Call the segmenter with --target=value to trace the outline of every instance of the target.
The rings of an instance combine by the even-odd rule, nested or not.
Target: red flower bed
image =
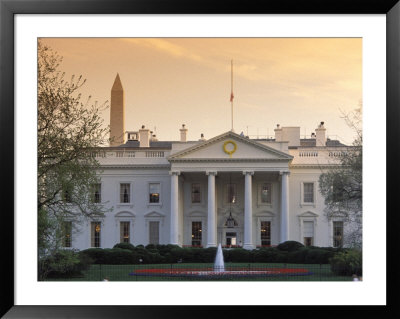
[[[311,273],[308,269],[300,268],[252,268],[250,269],[245,267],[232,269],[228,267],[223,271],[216,271],[211,267],[206,268],[186,268],[164,269],[153,268],[145,269],[139,269],[134,271],[129,275],[156,276],[229,276],[268,276],[291,275],[310,275]]]

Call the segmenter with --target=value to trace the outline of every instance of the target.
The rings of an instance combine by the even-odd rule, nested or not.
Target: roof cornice
[[[155,164],[151,165],[151,164],[142,165],[138,165],[120,164],[122,165],[114,164],[109,164],[105,165],[101,165],[99,169],[119,169],[123,168],[134,169],[170,169],[170,165],[169,164],[165,164],[159,165],[161,164]]]
[[[278,159],[256,158],[225,158],[227,159],[219,158],[178,158],[176,159],[170,159],[168,160],[172,163],[191,162],[224,162],[229,163],[242,162],[240,163],[247,162],[286,162],[289,160],[287,159]]]

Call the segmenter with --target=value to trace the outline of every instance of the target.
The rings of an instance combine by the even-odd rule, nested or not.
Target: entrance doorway
[[[226,235],[226,245],[229,246],[236,246],[237,244],[237,233],[235,232],[227,232]]]

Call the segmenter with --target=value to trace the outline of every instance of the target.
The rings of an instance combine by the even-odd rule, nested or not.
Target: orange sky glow
[[[125,126],[126,130],[138,130],[142,124],[156,132],[158,140],[180,140],[179,129],[183,123],[188,129],[188,140],[198,140],[202,132],[207,140],[231,129],[231,60],[233,60],[234,128],[236,133],[243,132],[253,138],[257,137],[273,136],[275,126],[301,126],[301,135],[310,136],[320,122],[324,120],[328,137],[350,144],[355,135],[342,118],[341,110],[346,113],[358,108],[362,98],[362,38],[46,38],[41,40],[64,57],[59,69],[66,72],[66,78],[82,75],[87,81],[81,90],[83,103],[90,94],[93,100],[103,103],[110,101],[111,87],[118,72],[125,92],[126,113]],[[109,125],[109,108],[102,113],[105,123]]]

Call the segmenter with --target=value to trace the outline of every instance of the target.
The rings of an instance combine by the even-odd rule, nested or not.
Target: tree
[[[95,149],[105,144],[108,128],[104,128],[100,113],[101,109],[108,107],[105,103],[100,106],[96,103],[92,104],[90,96],[85,104],[81,103],[81,96],[78,92],[85,82],[80,75],[76,80],[73,75],[70,81],[65,81],[65,73],[58,70],[63,58],[39,40],[38,45],[38,145],[37,159],[38,163],[38,228],[39,270],[42,260],[56,253],[62,245],[63,230],[61,226],[64,221],[72,221],[74,226],[81,224],[83,220],[90,218],[102,218],[106,210],[104,206],[94,200],[93,189],[99,182],[98,174],[99,165],[95,157],[91,156]]]
[[[356,137],[352,145],[344,150],[337,166],[321,174],[319,180],[319,189],[325,200],[326,207],[325,212],[328,218],[340,217],[348,226],[343,239],[343,244],[350,247],[361,248],[362,242],[362,105],[356,110],[343,116],[348,126],[352,128],[356,133]]]

